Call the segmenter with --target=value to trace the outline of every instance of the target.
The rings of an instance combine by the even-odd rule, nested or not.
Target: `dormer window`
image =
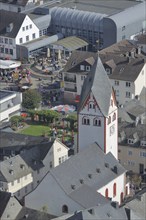
[[[112,73],[111,72],[110,68],[106,68],[106,71],[108,75]]]
[[[80,70],[83,71],[85,70],[85,66],[84,65],[80,65]]]
[[[90,71],[90,66],[86,66],[86,71]]]

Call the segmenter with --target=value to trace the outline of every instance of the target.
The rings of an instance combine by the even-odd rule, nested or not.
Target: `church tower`
[[[98,57],[93,66],[84,83],[81,94],[81,98],[78,110],[78,134],[77,153],[87,147],[91,144],[95,142],[98,144],[105,153],[111,152],[117,160],[118,156],[118,126],[117,119],[118,121],[117,111],[117,107],[114,93],[109,79],[105,70],[99,57]]]

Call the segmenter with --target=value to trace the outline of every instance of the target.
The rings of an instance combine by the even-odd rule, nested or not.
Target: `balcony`
[[[77,88],[72,89],[74,88],[64,88],[65,91],[72,92],[77,92]]]
[[[66,76],[64,78],[65,83],[66,82],[71,82],[76,83],[76,78],[70,78]]]

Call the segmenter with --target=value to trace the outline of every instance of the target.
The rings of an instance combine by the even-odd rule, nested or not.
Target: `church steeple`
[[[117,108],[113,90],[106,72],[99,57],[95,61],[93,66],[84,83],[81,94],[81,98],[80,103],[78,109],[78,151],[83,149],[87,147],[92,143],[97,142],[104,152],[108,153],[110,150],[117,159]]]

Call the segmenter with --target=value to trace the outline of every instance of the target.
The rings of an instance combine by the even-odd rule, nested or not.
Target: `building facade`
[[[3,121],[9,121],[10,117],[17,114],[20,114],[21,108],[22,98],[22,94],[17,92],[13,92],[4,90],[0,90],[0,119],[1,123]]]

